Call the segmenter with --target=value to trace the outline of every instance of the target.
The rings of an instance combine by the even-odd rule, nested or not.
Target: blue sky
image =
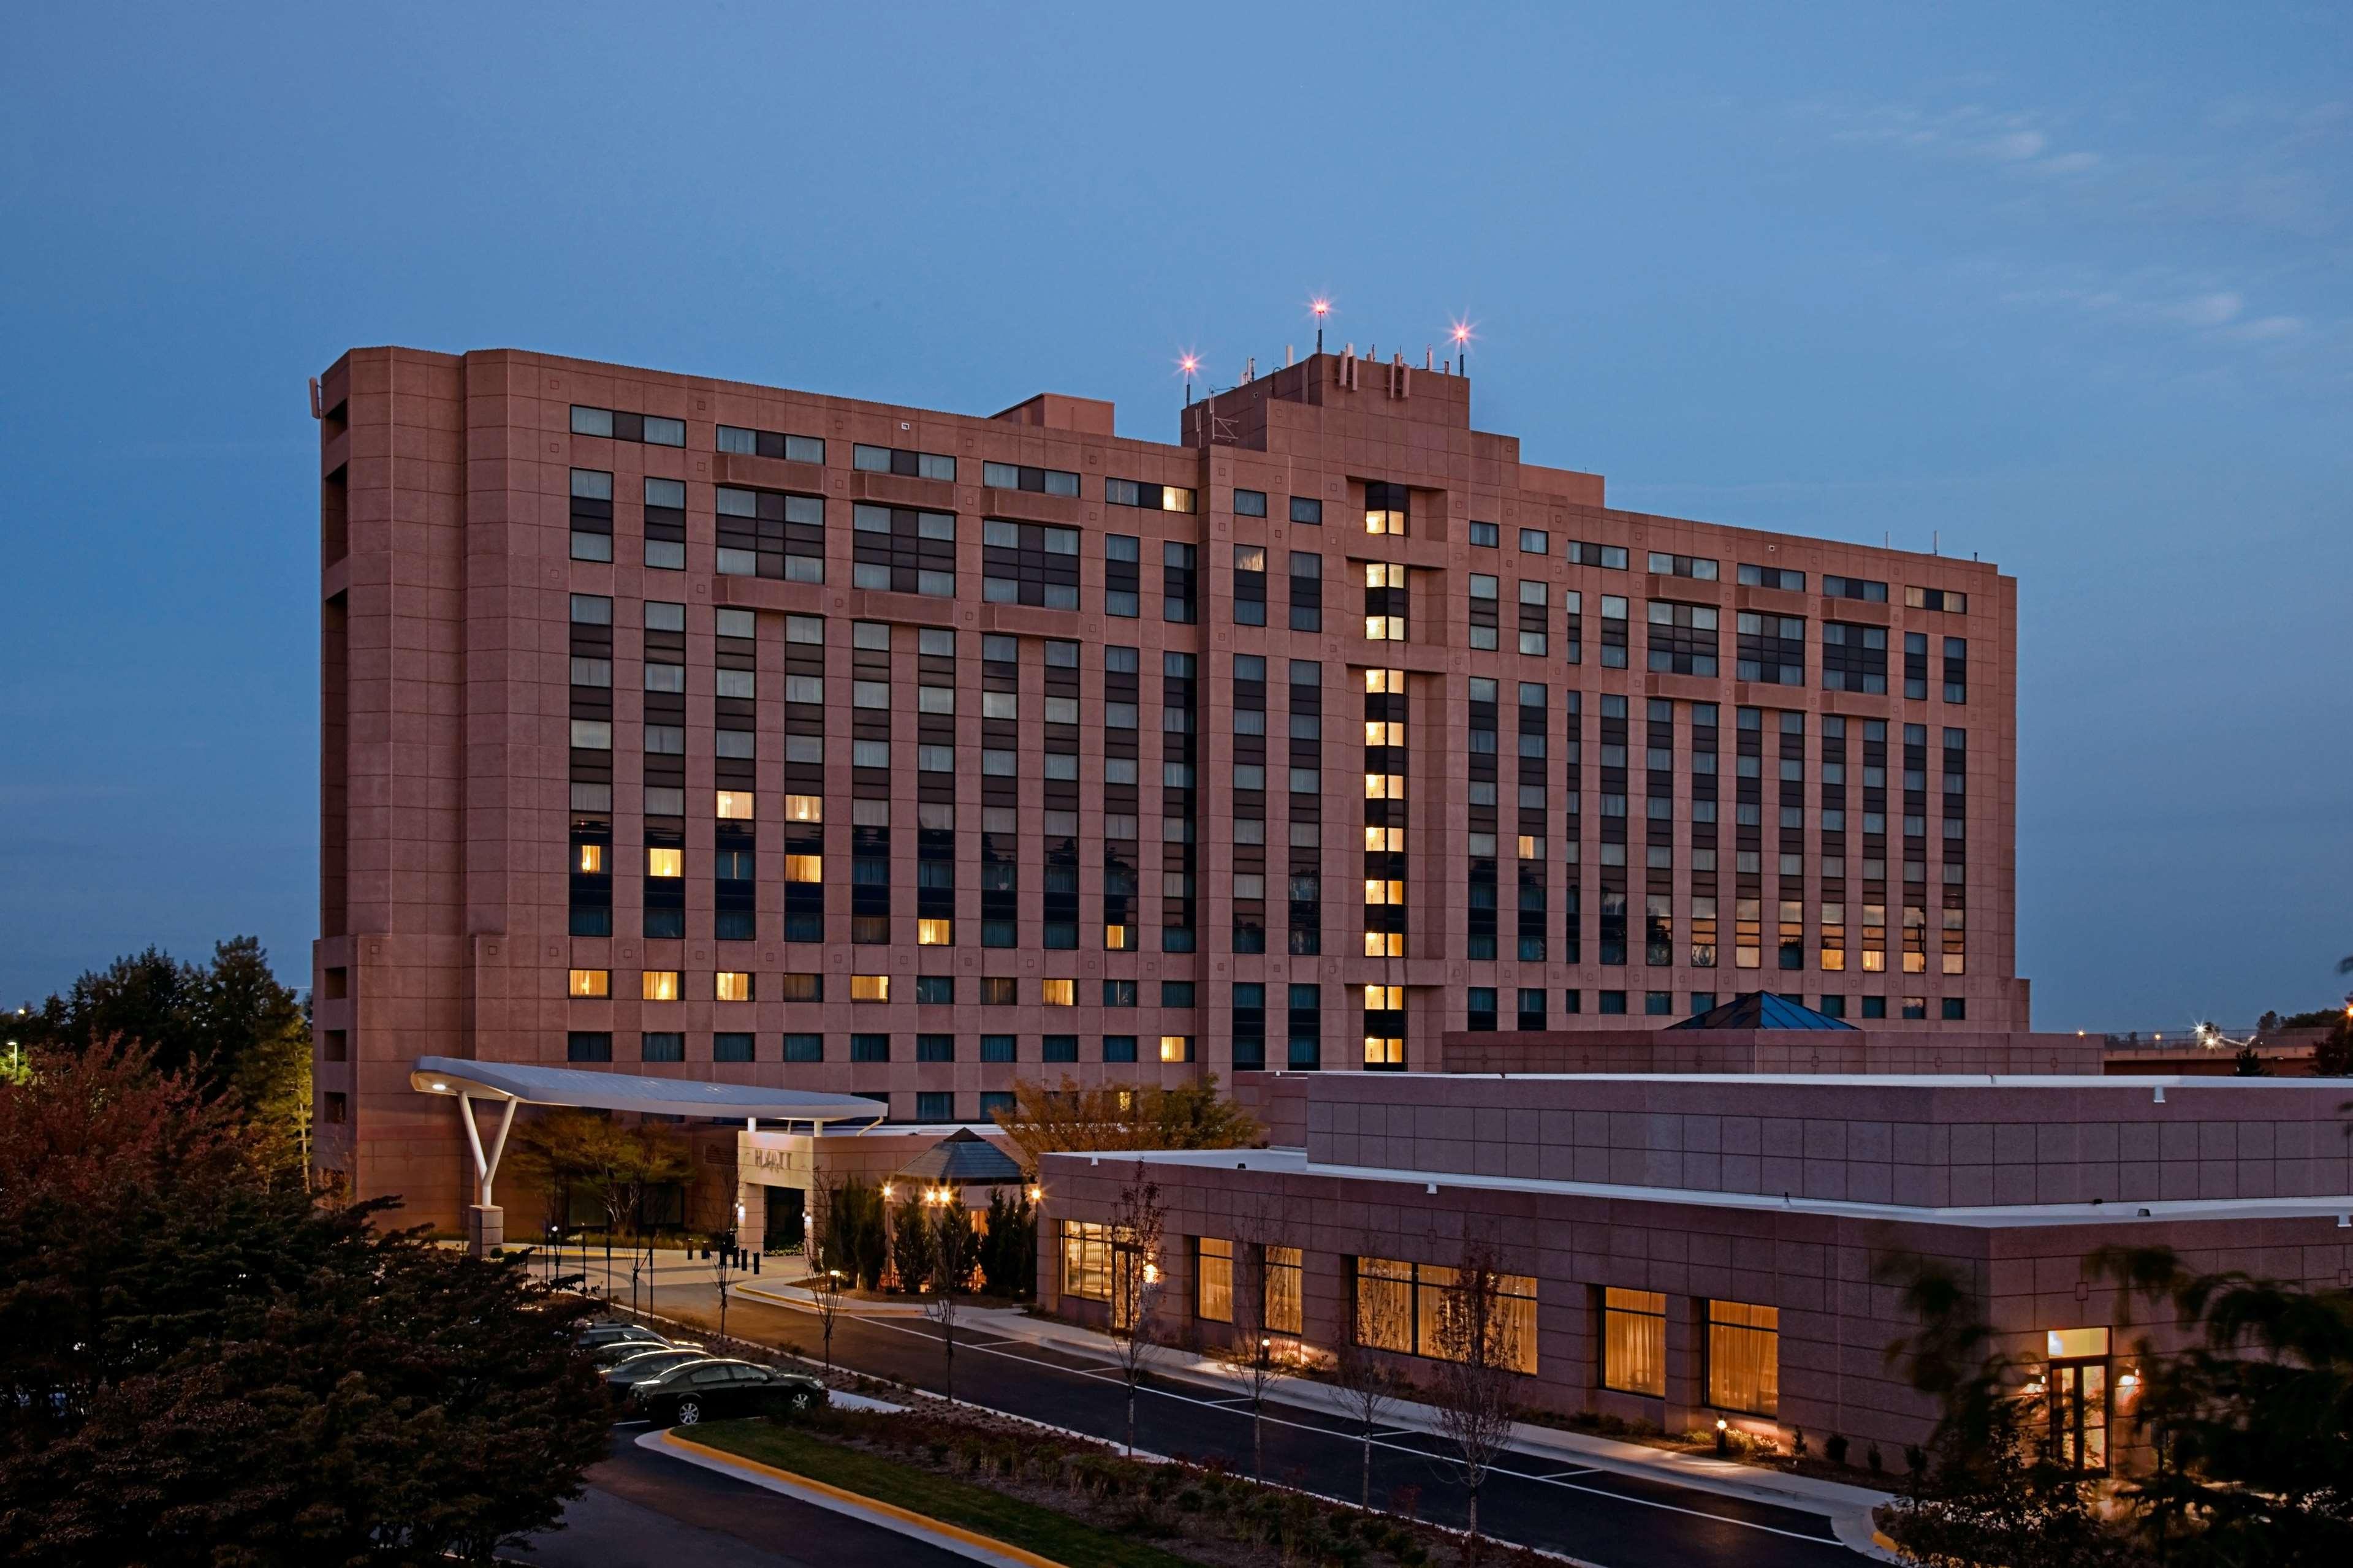
[[[1474,418],[1522,437],[1530,459],[1603,471],[1617,505],[1983,556],[2021,579],[2020,954],[2042,1026],[2162,1027],[2329,1002],[2353,940],[2353,640],[2346,608],[2353,515],[2353,15],[2337,6],[1280,7],[783,6],[28,7],[0,61],[0,454],[9,593],[0,633],[0,997],[35,996],[123,949],[256,931],[296,977],[315,927],[315,485],[303,382],[352,343],[525,347],[986,413],[1042,388],[1116,399],[1124,433],[1172,437],[1183,348],[1221,384],[1310,335],[1303,301],[1328,289],[1338,336],[1416,350],[1462,311],[1479,322]]]

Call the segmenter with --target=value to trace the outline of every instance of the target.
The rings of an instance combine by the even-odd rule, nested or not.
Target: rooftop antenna
[[[1433,364],[1434,345],[1425,343],[1425,372],[1431,371]]]
[[[1178,363],[1185,380],[1185,403],[1188,408],[1192,401],[1192,378],[1198,367],[1199,363],[1197,355],[1188,353],[1181,356]]]
[[[1331,312],[1332,305],[1328,298],[1319,296],[1311,300],[1311,311],[1316,323],[1316,342],[1315,353],[1320,355],[1324,351],[1324,328],[1325,320]]]
[[[1294,346],[1286,342],[1285,360],[1285,367],[1292,367],[1295,363]]]
[[[1458,374],[1467,375],[1468,347],[1472,337],[1472,325],[1468,319],[1455,321],[1451,326],[1450,337],[1456,350],[1455,359]]]

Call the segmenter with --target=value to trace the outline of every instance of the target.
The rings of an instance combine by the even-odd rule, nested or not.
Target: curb
[[[965,1558],[998,1568],[1064,1568],[1060,1563],[1013,1545],[907,1509],[704,1446],[666,1431],[644,1433],[636,1440],[639,1447],[670,1452],[672,1457],[927,1543]]]

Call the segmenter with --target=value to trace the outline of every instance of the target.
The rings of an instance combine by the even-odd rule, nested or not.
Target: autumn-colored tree
[[[1050,1152],[1256,1147],[1264,1141],[1264,1128],[1244,1108],[1219,1094],[1214,1074],[1196,1082],[1174,1086],[1082,1086],[1068,1076],[1052,1085],[1032,1080],[1016,1081],[1013,1107],[996,1112],[996,1120],[1018,1150],[1026,1170],[1035,1173],[1040,1156]]]
[[[258,1146],[262,1156],[297,1172],[307,1163],[311,1099],[311,1040],[308,1013],[295,991],[279,982],[257,937],[239,936],[216,943],[209,964],[184,963],[156,947],[119,958],[104,970],[85,973],[68,989],[11,1019],[9,1033],[32,1058],[84,1050],[94,1043],[118,1039],[141,1046],[156,1071],[181,1076],[205,1099],[225,1101],[263,1135]]]
[[[134,1562],[166,1568],[270,1568],[322,1563],[489,1562],[498,1545],[552,1524],[604,1446],[607,1415],[593,1369],[571,1349],[570,1326],[587,1307],[532,1283],[519,1264],[468,1258],[380,1225],[386,1205],[321,1208],[237,1114],[186,1076],[156,1074],[145,1052],[107,1041],[48,1058],[27,1082],[0,1087],[0,1559],[37,1565]]]

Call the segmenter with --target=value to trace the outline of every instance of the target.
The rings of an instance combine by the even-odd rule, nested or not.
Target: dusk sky
[[[1473,422],[1520,437],[1529,460],[1601,471],[1616,506],[1993,560],[2020,581],[2019,972],[2031,977],[2038,1027],[2173,1028],[2331,1003],[2353,919],[2353,12],[2341,5],[1350,7],[774,6],[26,6],[0,61],[0,323],[7,613],[0,620],[0,999],[35,998],[151,940],[192,956],[247,931],[301,984],[316,925],[317,463],[303,383],[353,344],[525,348],[986,415],[1043,389],[1116,400],[1122,434],[1174,439],[1184,350],[1220,385],[1312,339],[1304,301],[1328,290],[1335,337],[1419,356],[1457,314],[1475,321]]]

